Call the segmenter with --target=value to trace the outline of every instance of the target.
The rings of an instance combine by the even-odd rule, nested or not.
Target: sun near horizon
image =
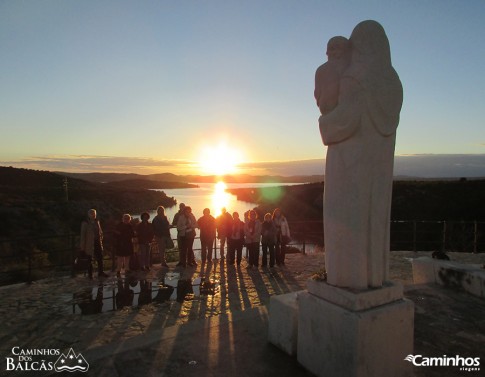
[[[201,174],[206,174],[210,175],[223,176],[229,174],[235,174],[239,172],[239,166],[243,161],[243,156],[241,150],[234,146],[230,146],[224,141],[220,141],[217,145],[206,145],[202,147],[198,158],[198,162],[197,166]]]

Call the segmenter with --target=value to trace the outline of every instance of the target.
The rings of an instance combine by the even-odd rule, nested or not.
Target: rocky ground
[[[46,348],[86,350],[127,340],[136,336],[198,319],[232,314],[248,309],[268,305],[270,296],[305,289],[306,280],[323,266],[323,253],[310,255],[290,254],[285,267],[270,269],[247,269],[244,260],[240,268],[225,265],[218,262],[205,267],[181,269],[174,266],[164,270],[156,266],[146,273],[139,272],[121,285],[128,294],[128,303],[117,296],[120,281],[114,275],[102,281],[86,279],[82,274],[74,278],[53,278],[27,285],[23,284],[1,288],[0,316],[2,320],[0,331],[0,348],[2,357],[10,356],[13,346],[28,348]],[[391,280],[403,282],[405,289],[405,296],[415,302],[415,354],[437,356],[458,354],[467,357],[480,357],[485,361],[485,300],[470,295],[466,293],[437,287],[417,286],[413,285],[410,259],[430,253],[392,252],[390,266]],[[209,291],[200,295],[181,292],[176,300],[169,299],[163,287],[157,287],[167,273],[179,272],[182,279],[193,279],[200,277],[217,284],[209,287]],[[450,253],[450,259],[465,263],[485,264],[485,254]],[[416,368],[416,376],[448,376],[439,368]],[[140,281],[154,293],[143,298],[137,291]],[[103,293],[103,301],[95,298],[99,288]],[[460,372],[452,375],[479,375],[472,372]],[[103,311],[98,314],[81,314],[81,306],[86,313]]]

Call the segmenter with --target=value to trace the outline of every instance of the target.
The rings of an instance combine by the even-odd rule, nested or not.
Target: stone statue
[[[389,235],[395,139],[403,97],[401,82],[391,63],[390,48],[384,29],[379,23],[370,20],[359,23],[354,29],[350,38],[351,59],[349,67],[341,74],[338,98],[335,108],[329,112],[325,104],[318,124],[324,145],[328,146],[326,160],[324,205],[325,260],[328,284],[357,290],[380,287],[388,279],[390,242]]]
[[[350,62],[350,45],[347,38],[341,36],[337,36],[329,39],[327,46],[327,51],[328,61],[318,68],[315,75],[315,88],[314,95],[318,106],[322,115],[326,114],[335,108],[338,102],[340,80],[343,73],[347,68]]]

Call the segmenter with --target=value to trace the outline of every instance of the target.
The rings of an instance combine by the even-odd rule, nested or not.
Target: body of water
[[[171,224],[175,214],[178,212],[178,204],[183,203],[191,207],[194,215],[198,220],[203,214],[204,208],[209,208],[212,216],[216,217],[221,214],[221,210],[224,206],[228,213],[238,212],[242,220],[244,212],[255,208],[258,204],[239,200],[235,196],[225,191],[226,189],[241,188],[250,188],[273,187],[285,185],[294,185],[291,183],[282,184],[276,183],[229,183],[219,182],[217,183],[198,183],[198,188],[169,189],[159,190],[165,192],[167,196],[174,197],[177,201],[177,205],[170,208],[166,208],[166,214]],[[194,249],[200,249],[200,241],[196,239],[194,243]],[[150,212],[150,222],[156,215],[156,208]],[[177,235],[177,231],[173,228],[171,231],[172,238],[176,239]],[[219,242],[217,239],[217,247],[219,247]],[[197,229],[197,237],[200,235]]]
[[[170,222],[178,211],[178,204],[183,203],[191,207],[193,213],[198,220],[203,214],[203,208],[209,208],[212,216],[216,217],[221,214],[221,210],[224,206],[231,215],[235,211],[240,214],[241,220],[243,217],[243,213],[258,206],[256,203],[247,202],[238,200],[236,196],[225,191],[226,189],[241,188],[250,188],[273,187],[293,184],[261,183],[245,183],[247,184],[217,182],[219,183],[200,183],[198,188],[171,189],[161,190],[165,192],[167,196],[174,197],[177,201],[177,206],[165,209]],[[156,209],[149,213],[152,219],[156,214]]]

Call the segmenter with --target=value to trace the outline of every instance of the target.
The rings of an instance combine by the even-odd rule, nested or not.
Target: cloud
[[[429,154],[422,154],[420,155],[410,155],[396,156],[394,174],[399,176],[434,177],[485,177],[485,154],[437,154],[433,155]]]
[[[401,155],[395,157],[395,162],[394,175],[399,176],[422,177],[422,178],[485,177],[485,154],[417,154],[413,155]],[[311,160],[261,162],[244,164],[242,168],[247,170],[248,173],[261,171],[265,174],[289,176],[296,175],[319,175],[324,174],[325,168],[325,159],[315,159]]]
[[[262,174],[286,176],[301,175],[321,175],[324,173],[325,163],[325,159],[313,159],[309,160],[279,161],[248,162],[240,165],[241,170],[245,173],[250,174]]]
[[[72,172],[109,172],[146,174],[161,173],[188,174],[199,174],[196,162],[187,160],[176,160],[139,157],[101,156],[89,155],[51,155],[34,157],[13,161],[0,161],[0,165],[41,170]],[[425,154],[407,155],[396,156],[394,174],[396,176],[405,176],[429,178],[450,177],[485,177],[485,154],[437,155]],[[325,170],[325,159],[311,159],[310,160],[246,162],[240,165],[240,173],[256,175],[278,175],[285,176],[308,175],[323,175]]]
[[[168,170],[172,170],[179,171],[192,168],[195,163],[184,160],[158,160],[153,158],[135,157],[101,156],[89,155],[52,155],[48,156],[40,156],[32,157],[16,161],[0,161],[1,165],[33,169],[55,171],[78,172],[103,172],[136,173],[146,174],[166,172]]]

